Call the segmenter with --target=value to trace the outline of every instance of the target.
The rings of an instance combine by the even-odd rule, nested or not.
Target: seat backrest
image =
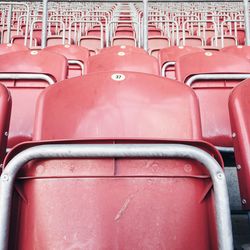
[[[95,50],[101,49],[101,38],[93,36],[84,36],[80,38],[79,45],[84,47],[90,50],[96,51]]]
[[[69,79],[46,89],[40,97],[38,104],[34,136],[34,140],[61,139],[104,138],[125,138],[190,139],[201,139],[199,110],[196,97],[192,89],[184,85],[174,81],[152,75],[132,72],[119,72],[104,72],[84,75],[84,77]],[[65,115],[70,122],[65,122]]]
[[[7,139],[8,139],[9,127],[11,111],[11,104],[12,106],[11,96],[8,90],[4,85],[0,84],[0,129],[0,163],[2,163],[6,153]]]
[[[182,37],[179,38],[179,45],[182,46],[187,46],[200,47],[204,45],[205,43],[202,37],[194,36],[186,36],[185,39]]]
[[[250,104],[249,100],[250,86],[250,79],[244,81],[235,88],[232,92],[229,99],[229,108],[230,118],[232,130],[233,139],[233,143],[235,151],[235,155],[237,166],[238,171],[237,171],[239,182],[240,191],[243,209],[250,211],[250,115]]]
[[[189,46],[170,46],[172,47],[162,49],[159,51],[159,55],[158,58],[161,69],[162,69],[165,63],[171,62],[175,63],[179,57],[191,53],[199,52],[203,52],[203,49]],[[172,67],[167,67],[165,71],[161,73],[164,73],[164,76],[171,79],[176,79],[175,72],[175,66],[170,66]]]
[[[57,246],[58,239],[64,236],[67,240],[60,243],[60,247],[76,245],[75,241],[70,239],[77,233],[77,246],[84,249],[87,241],[90,248],[97,249],[105,246],[109,249],[120,248],[125,244],[131,249],[147,249],[150,243],[150,249],[157,249],[159,245],[159,238],[167,249],[182,249],[183,245],[189,249],[214,250],[218,248],[214,225],[213,191],[211,193],[211,183],[207,172],[199,162],[176,157],[169,159],[148,158],[138,159],[124,158],[102,159],[47,159],[32,161],[28,168],[24,167],[19,176],[32,177],[28,182],[26,177],[20,185],[30,203],[28,207],[18,195],[19,203],[13,222],[20,233],[16,242],[14,233],[9,243],[15,243],[29,250],[38,245],[36,238],[47,238],[43,243],[44,248]],[[41,95],[38,101],[34,140],[89,139],[109,138],[102,150],[109,144],[120,144],[122,138],[134,143],[148,139],[162,139],[161,143],[168,144],[163,138],[199,139],[201,135],[198,104],[193,90],[178,82],[151,75],[131,72],[104,72],[66,80],[47,88]],[[91,242],[90,235],[100,232],[105,232],[103,236]],[[34,208],[36,207],[36,224],[39,220],[39,226],[34,230]],[[217,155],[217,151],[209,149],[208,153]],[[97,143],[89,141],[81,142],[83,147],[85,143]],[[71,224],[64,219],[71,217]],[[47,223],[53,217],[53,224]],[[98,224],[95,218],[98,213]],[[190,227],[195,223],[196,227]]]
[[[249,60],[250,60],[250,46],[243,46],[241,45],[237,46],[233,45],[235,46],[229,46],[221,49],[220,51],[223,52],[235,54],[235,55],[243,57]]]
[[[86,73],[90,73],[108,71],[129,71],[147,73],[152,74],[159,75],[159,66],[157,60],[153,57],[143,53],[124,52],[123,49],[117,53],[101,53],[97,55],[90,57],[87,63],[86,68]]]
[[[0,55],[2,55],[8,53],[20,51],[25,51],[29,50],[26,46],[22,45],[13,44],[9,43],[10,44],[0,44]]]
[[[232,143],[230,123],[228,109],[228,101],[229,95],[234,87],[241,81],[244,80],[244,77],[237,80],[228,80],[229,74],[246,74],[250,73],[250,63],[244,58],[233,55],[228,56],[228,54],[214,51],[216,52],[201,52],[185,55],[179,58],[176,63],[176,67],[177,79],[191,86],[195,91],[199,99],[201,113],[203,138],[217,146],[224,147],[232,147]],[[210,78],[214,74],[221,74],[222,79],[205,80],[204,78],[195,80],[193,76],[201,75],[206,74]]]
[[[124,36],[114,36],[112,39],[111,44],[114,46],[136,46],[136,41],[134,37],[130,36],[126,36],[122,35]]]
[[[67,61],[65,57],[56,53],[41,51],[40,52],[34,51],[21,51],[2,55],[0,57],[0,81],[10,90],[12,97],[12,108],[9,138],[8,143],[8,147],[12,147],[20,142],[30,140],[32,139],[32,130],[34,118],[36,101],[39,95],[43,89],[53,83],[67,78]]]
[[[43,51],[55,52],[67,58],[68,62],[68,78],[70,78],[83,75],[85,66],[89,56],[89,50],[86,48],[80,46],[74,45],[57,45],[53,46],[49,46],[43,49]]]
[[[122,46],[113,46],[104,48],[98,51],[100,54],[105,53],[117,53],[122,51],[126,53],[129,52],[142,53],[146,54],[147,53],[144,49],[132,46],[120,45]]]

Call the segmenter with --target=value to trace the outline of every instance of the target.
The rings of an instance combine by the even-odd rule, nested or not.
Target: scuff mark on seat
[[[118,212],[115,218],[115,221],[118,221],[123,215],[127,209],[129,205],[129,204],[134,197],[134,194],[131,194],[125,201],[123,205],[119,211]]]

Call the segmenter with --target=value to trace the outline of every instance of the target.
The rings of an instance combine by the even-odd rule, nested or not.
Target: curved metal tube
[[[171,66],[175,66],[176,62],[172,61],[169,61],[169,62],[164,63],[161,70],[161,75],[162,77],[166,77],[166,76],[165,72],[167,68]]]
[[[0,79],[5,79],[20,80],[25,79],[40,80],[44,80],[50,84],[51,85],[55,83],[55,81],[49,76],[45,74],[27,73],[0,73]]]
[[[243,80],[249,78],[250,78],[250,74],[197,74],[199,75],[194,75],[190,77],[186,82],[185,80],[186,85],[191,86],[195,81],[200,80]]]
[[[84,63],[80,62],[82,61],[76,60],[68,60],[68,64],[73,65],[77,65],[81,67],[81,72],[83,76],[84,74]]]
[[[29,148],[16,155],[7,165],[4,169],[1,176],[0,189],[0,250],[8,250],[8,245],[12,198],[15,180],[18,172],[25,164],[34,159],[67,158],[174,158],[172,157],[193,159],[201,163],[209,171],[213,183],[215,202],[216,218],[216,222],[218,237],[219,250],[233,250],[233,243],[231,223],[229,204],[228,194],[225,176],[223,171],[217,161],[206,152],[193,146],[178,144],[92,144],[76,144],[72,145],[68,144],[63,144],[61,145],[42,145]]]

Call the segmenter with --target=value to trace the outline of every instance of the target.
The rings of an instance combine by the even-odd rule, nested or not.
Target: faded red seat
[[[37,37],[34,37],[33,35],[32,40],[32,44],[30,44],[30,37],[27,37],[27,45],[25,45],[29,48],[38,48],[41,44],[41,38]],[[21,35],[17,36],[13,36],[11,42],[12,44],[19,45],[24,45],[25,41],[25,36]]]
[[[231,130],[228,109],[228,101],[229,95],[234,87],[238,85],[238,83],[248,77],[248,75],[240,76],[240,74],[250,74],[250,63],[244,58],[233,55],[228,56],[228,54],[219,52],[205,52],[201,53],[197,53],[185,55],[179,58],[176,63],[177,80],[184,82],[194,89],[199,99],[201,114],[203,139],[217,146],[223,147],[232,147]],[[236,79],[232,80],[228,80],[234,74],[236,74]]]
[[[0,55],[1,55],[13,52],[21,51],[25,51],[29,50],[26,46],[22,45],[13,44],[9,43],[11,44],[0,44]]]
[[[250,46],[238,46],[232,45],[234,46],[229,46],[221,49],[220,51],[228,53],[231,53],[235,55],[243,57],[249,60],[250,60]]]
[[[175,66],[174,66],[178,58],[184,55],[192,53],[201,52],[203,51],[203,49],[189,46],[170,46],[172,47],[161,49],[159,52],[158,58],[161,69],[161,75],[171,79],[176,79],[175,70]]]
[[[83,36],[80,38],[79,45],[84,47],[88,49],[89,50],[91,55],[94,55],[98,52],[96,51],[102,48],[101,39],[100,37],[92,36]]]
[[[157,59],[159,50],[170,46],[170,39],[168,37],[160,36],[151,36],[149,37],[148,38],[148,42],[149,54],[155,56]]]
[[[124,36],[116,36],[112,38],[111,43],[112,46],[123,46],[121,45],[128,46],[136,46],[136,39],[134,37],[130,36],[126,36],[122,35]]]
[[[68,44],[74,44],[74,40],[72,39],[70,39],[70,43],[68,37],[65,37],[64,43],[63,40],[63,36],[59,35],[54,35],[52,36],[48,36],[47,39],[47,46],[61,45]]]
[[[132,46],[120,45],[122,46],[113,46],[104,48],[98,51],[100,54],[105,53],[117,53],[122,51],[128,53],[126,52],[137,53],[141,53],[145,54],[147,53],[144,49]]]
[[[217,37],[217,46],[216,46],[215,41],[216,41],[215,37],[211,37],[207,39],[207,45],[209,45],[218,47],[219,48],[223,48],[229,46],[237,45],[237,41],[235,37],[236,36],[224,35],[223,38],[220,36]]]
[[[50,111],[46,113],[38,112],[36,125],[41,129],[36,128],[34,136],[35,140],[59,139],[78,139],[87,137],[92,138],[100,137],[109,138],[137,137],[183,139],[200,139],[201,135],[200,130],[197,100],[192,90],[186,86],[173,81],[151,75],[132,72],[122,72],[121,68],[118,75],[111,73],[104,72],[85,75],[84,78],[74,78],[52,87],[45,91],[39,102],[42,107],[47,110],[50,105]],[[65,110],[64,115],[69,112],[67,116],[68,122],[55,131],[55,128],[61,123],[63,118],[62,113],[55,114],[53,111],[59,109],[63,103],[70,102],[71,104],[68,108],[75,111],[71,112]],[[169,112],[175,114],[180,106],[177,101],[182,102],[181,117],[176,115],[168,116]],[[50,103],[54,97],[55,93],[59,93],[55,102],[51,107]],[[94,110],[99,107],[102,111],[103,116]],[[141,120],[139,123],[135,123],[135,119],[139,116]],[[188,120],[192,121],[189,125],[184,123]],[[79,105],[79,100],[83,101],[84,105]],[[155,111],[160,104],[161,110]],[[79,127],[78,121],[84,121]],[[160,128],[156,129],[160,124],[165,124]],[[194,110],[189,114],[190,107]],[[104,60],[108,66],[108,59]],[[144,101],[140,102],[142,96]],[[179,129],[175,126],[177,122]],[[89,125],[95,123],[94,127]],[[149,96],[154,96],[153,100]],[[178,101],[174,99],[178,96]],[[143,54],[137,54],[138,57]],[[155,83],[158,87],[154,87]],[[150,105],[151,101],[154,105]],[[145,122],[141,121],[145,118]]]
[[[57,45],[53,46],[49,46],[42,50],[45,51],[54,52],[62,55],[66,57],[68,61],[68,78],[70,78],[83,75],[84,73],[84,68],[88,59],[89,55],[89,53],[88,49],[80,46],[74,45]]]
[[[180,37],[179,40],[179,46],[187,46],[200,47],[205,45],[205,43],[202,37],[194,36],[185,36],[185,39],[184,37]]]
[[[32,130],[34,118],[36,101],[38,96],[44,88],[55,82],[65,79],[67,75],[67,62],[66,58],[55,53],[31,51],[23,51],[0,55],[0,81],[10,90],[12,98],[12,111],[10,125],[10,130],[8,143],[8,147],[12,147],[20,142],[27,141],[32,139]]]
[[[86,65],[86,73],[90,73],[108,71],[129,71],[147,73],[152,74],[159,75],[160,73],[158,62],[155,58],[147,54],[141,53],[125,52],[122,50],[117,53],[101,53],[97,55],[90,57]]]
[[[23,180],[18,184],[29,204],[19,195],[15,195],[15,204],[19,204],[13,210],[12,225],[13,230],[10,236],[10,249],[16,244],[28,250],[41,246],[45,249],[59,247],[64,249],[71,245],[76,246],[74,235],[77,235],[77,247],[86,248],[97,249],[103,248],[112,249],[118,248],[135,249],[160,249],[162,245],[167,249],[182,249],[184,245],[188,249],[214,250],[218,248],[216,234],[213,201],[214,192],[211,192],[211,183],[207,172],[202,165],[193,159],[182,159],[177,156],[167,159],[146,157],[141,159],[127,157],[123,158],[97,159],[62,159],[55,157],[31,162],[28,167],[23,167],[18,176]],[[104,143],[99,148],[105,151],[112,143],[116,153],[120,143],[164,143],[163,146],[170,146],[175,153],[175,143],[182,143],[187,146],[195,145],[212,155],[221,163],[218,152],[205,143],[190,141],[166,141],[165,138],[199,139],[201,136],[199,114],[197,98],[191,88],[174,81],[151,75],[131,72],[118,72],[122,79],[117,76],[117,72],[103,72],[66,80],[45,90],[39,98],[34,135],[35,140],[64,140],[81,139],[85,141],[73,141],[79,144],[79,148],[86,146],[90,150],[96,146],[84,144]],[[58,142],[54,141],[56,149],[60,149]],[[152,147],[147,147],[151,153]],[[65,123],[65,116],[69,122]],[[66,240],[60,241],[64,236]],[[64,218],[70,218],[70,222]],[[186,155],[186,151],[181,152]]]
[[[250,211],[250,115],[250,104],[249,100],[250,86],[250,79],[244,81],[233,90],[230,96],[229,101],[229,110],[232,129],[233,139],[233,143],[235,151],[235,155],[237,166],[238,171],[237,171],[239,182],[240,191],[243,209]]]
[[[4,158],[6,154],[6,149],[8,136],[10,119],[12,102],[11,100],[11,96],[9,92],[5,86],[0,83],[0,128],[0,163],[2,163]]]

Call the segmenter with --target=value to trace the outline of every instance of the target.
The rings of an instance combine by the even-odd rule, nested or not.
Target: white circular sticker
[[[38,51],[31,51],[31,55],[37,55],[38,53]]]
[[[63,47],[68,48],[70,48],[70,46],[71,45],[67,44]]]
[[[205,52],[205,55],[208,56],[212,56],[214,54],[211,52]]]
[[[125,80],[125,75],[117,73],[116,74],[112,74],[111,78],[113,79],[111,80],[117,81],[121,81]]]
[[[118,52],[118,56],[124,56],[126,54],[123,52]]]
[[[180,49],[184,49],[184,47],[182,46],[177,47]]]

